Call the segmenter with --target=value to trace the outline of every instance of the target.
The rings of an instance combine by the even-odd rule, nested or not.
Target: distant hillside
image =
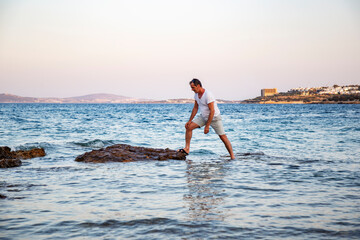
[[[82,96],[65,98],[61,99],[65,102],[72,103],[124,103],[135,102],[139,101],[138,99],[122,96],[111,94],[100,93],[98,94],[93,94]]]
[[[104,99],[113,99],[120,100],[127,99],[127,97],[111,94],[100,93],[98,94],[91,94],[82,96],[66,98],[67,99],[87,100]]]
[[[93,94],[81,96],[64,98],[43,98],[23,97],[10,94],[0,94],[0,103],[154,103],[175,104],[194,103],[194,99],[176,99],[160,100],[140,99],[123,96],[116,95],[112,94],[98,93],[100,94]],[[241,101],[232,101],[217,99],[217,103],[241,103]]]
[[[94,94],[82,96],[65,98],[43,98],[23,97],[19,96],[10,94],[0,94],[0,103],[135,103],[141,101],[146,101],[143,100],[122,96],[111,94]]]
[[[38,102],[38,98],[26,97],[22,97],[10,94],[0,94],[0,102],[3,103],[25,103]]]

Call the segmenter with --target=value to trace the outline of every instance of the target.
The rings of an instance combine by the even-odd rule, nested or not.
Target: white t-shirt
[[[200,111],[203,118],[208,119],[210,112],[210,110],[208,106],[209,103],[214,102],[214,108],[215,112],[214,117],[218,116],[220,115],[220,111],[218,107],[214,97],[212,93],[207,90],[205,90],[205,91],[201,98],[199,98],[197,93],[196,92],[194,97],[199,106]]]

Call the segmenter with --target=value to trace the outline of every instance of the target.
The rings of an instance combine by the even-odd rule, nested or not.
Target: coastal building
[[[293,88],[288,91],[290,93],[297,93],[303,95],[317,94],[321,95],[328,94],[332,95],[337,94],[343,95],[345,94],[349,95],[350,94],[360,94],[360,85],[340,86],[335,85],[331,87],[323,87],[303,88],[301,87],[297,88]]]
[[[273,88],[271,89],[261,89],[261,96],[264,97],[268,96],[272,96],[278,93],[277,90],[277,88]]]

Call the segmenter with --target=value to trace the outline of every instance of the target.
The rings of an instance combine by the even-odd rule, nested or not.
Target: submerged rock
[[[17,159],[1,159],[0,162],[0,168],[8,168],[21,166],[22,164],[21,160]]]
[[[87,152],[77,157],[74,161],[83,162],[92,162],[96,163],[113,162],[128,162],[148,160],[157,160],[159,161],[172,159],[179,160],[186,160],[186,155],[177,151],[168,149],[157,149],[141,147],[132,146],[123,144],[115,144],[117,145],[110,146],[104,149],[94,150],[90,152]]]
[[[5,146],[4,147],[0,147],[0,168],[5,168],[16,167],[21,166],[22,163],[20,159],[28,159],[38,157],[42,157],[46,155],[45,150],[42,148],[37,148],[29,150],[27,150],[11,151],[10,147]]]

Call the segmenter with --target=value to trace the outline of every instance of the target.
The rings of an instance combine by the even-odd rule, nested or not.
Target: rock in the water
[[[6,199],[7,197],[7,196],[0,194],[0,199]]]
[[[4,147],[0,147],[0,159],[6,159],[13,158],[13,154],[11,153],[11,149],[9,147],[5,146]]]
[[[117,145],[110,146],[104,149],[94,150],[90,152],[85,153],[77,157],[74,161],[85,162],[103,163],[106,162],[128,162],[148,160],[167,160],[171,159],[180,160],[185,160],[187,156],[183,153],[168,149],[157,149],[141,147],[137,147],[123,144],[115,144]]]
[[[15,167],[21,166],[22,163],[20,159],[26,159],[38,157],[42,157],[46,155],[45,150],[42,148],[37,148],[25,151],[23,150],[15,151],[11,151],[10,147],[3,146],[5,147],[0,147],[0,168],[4,168]]]
[[[33,149],[25,151],[24,150],[14,151],[13,154],[14,154],[16,158],[23,159],[27,159],[39,157],[42,157],[46,155],[45,150],[42,148],[36,148],[34,149]]]
[[[22,164],[21,160],[17,159],[1,159],[0,162],[0,168],[8,168],[21,166]]]

